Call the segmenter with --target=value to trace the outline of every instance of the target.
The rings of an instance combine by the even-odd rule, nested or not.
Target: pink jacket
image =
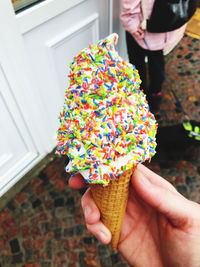
[[[162,33],[151,33],[147,31],[145,31],[144,39],[146,40],[147,46],[144,41],[144,40],[139,40],[137,39],[133,36],[139,45],[145,49],[150,50],[161,50],[171,46],[179,41],[183,36],[186,26],[186,24],[180,28],[176,30],[170,32]],[[138,28],[140,28],[140,25],[143,20],[141,5],[141,0],[122,0],[122,12],[120,17],[124,28],[128,32],[133,35],[133,33],[137,31]],[[154,2],[154,0],[144,0],[146,9],[147,17],[149,19],[151,14]]]

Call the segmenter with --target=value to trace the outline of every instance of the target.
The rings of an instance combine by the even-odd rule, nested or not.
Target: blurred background
[[[117,252],[112,252],[109,247],[100,244],[85,228],[83,215],[80,205],[80,199],[85,190],[74,191],[67,186],[68,177],[64,170],[66,159],[56,157],[54,152],[56,145],[56,131],[58,127],[58,116],[63,104],[65,88],[69,85],[67,77],[69,70],[68,66],[77,52],[100,39],[114,32],[120,34],[117,49],[122,57],[127,59],[125,39],[125,34],[120,22],[119,17],[121,10],[120,0],[46,0],[42,1],[34,0],[1,0],[0,5],[0,144],[0,267],[19,266],[33,267],[74,266],[129,266]],[[181,194],[195,201],[200,203],[200,154],[199,141],[194,142],[179,132],[177,126],[181,124],[184,117],[171,90],[172,88],[191,120],[200,121],[200,26],[199,0],[197,12],[189,23],[183,38],[177,46],[165,57],[167,82],[163,84],[163,98],[160,109],[155,115],[159,126],[162,130],[159,136],[157,154],[147,166],[171,182]]]

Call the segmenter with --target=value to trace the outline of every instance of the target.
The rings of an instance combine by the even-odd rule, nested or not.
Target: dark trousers
[[[162,50],[152,51],[144,49],[138,45],[134,38],[127,31],[126,34],[126,41],[128,54],[130,63],[131,63],[136,66],[136,69],[138,69],[140,77],[142,81],[141,87],[147,95],[149,94],[156,93],[160,92],[162,88],[162,84],[164,80],[164,75],[163,77],[164,69],[164,59],[163,52]],[[150,83],[148,87],[147,84],[147,76],[146,69],[145,56],[149,57],[148,58],[148,63],[149,79]]]

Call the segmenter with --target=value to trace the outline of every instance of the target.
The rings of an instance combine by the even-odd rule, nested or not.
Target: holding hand
[[[200,266],[200,205],[194,202],[188,200],[178,193],[172,185],[162,178],[142,165],[138,165],[131,180],[128,203],[122,227],[118,248],[128,262],[136,267],[150,266],[154,267],[167,266],[171,267],[175,266],[196,267]],[[98,238],[102,243],[107,244],[111,241],[111,233],[103,224],[100,219],[100,212],[95,204],[91,194],[90,189],[88,189],[82,198],[82,205],[88,230]],[[69,185],[73,188],[80,188],[85,185],[84,181],[80,174],[76,174],[75,178],[70,178]]]
[[[133,35],[136,39],[140,40],[144,38],[144,30],[140,28],[138,28],[136,32],[133,33]]]

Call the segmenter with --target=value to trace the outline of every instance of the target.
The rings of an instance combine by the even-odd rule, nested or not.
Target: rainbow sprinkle
[[[151,158],[155,153],[156,142],[155,139],[157,124],[153,115],[150,111],[144,94],[140,89],[141,82],[138,72],[133,65],[125,61],[119,56],[114,47],[114,40],[118,37],[115,33],[107,38],[98,42],[79,52],[70,65],[70,75],[69,73],[70,84],[65,93],[65,104],[59,118],[60,120],[60,126],[57,132],[57,153],[60,155],[68,155],[70,162],[65,170],[73,175],[77,172],[86,170],[89,176],[85,178],[88,183],[100,183],[105,185],[128,169],[142,162]]]

